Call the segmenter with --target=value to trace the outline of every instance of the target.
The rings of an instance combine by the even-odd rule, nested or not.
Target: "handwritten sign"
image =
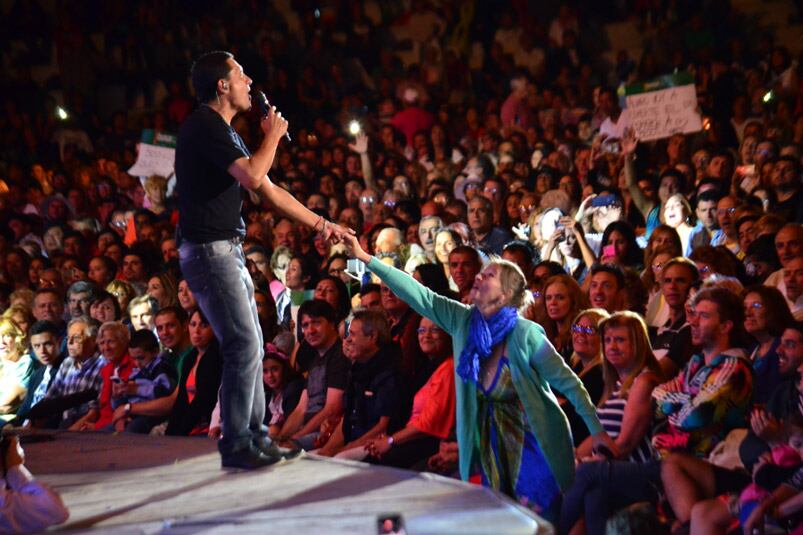
[[[672,75],[650,82],[627,87],[625,101],[629,123],[634,128],[639,139],[643,141],[650,141],[668,137],[677,133],[685,134],[699,131],[704,127],[699,113],[695,86],[690,75],[684,73],[677,75]]]
[[[175,148],[164,147],[142,143],[138,143],[138,156],[134,165],[129,169],[128,174],[135,176],[143,176],[160,175],[166,177],[170,177],[174,172],[175,152]]]

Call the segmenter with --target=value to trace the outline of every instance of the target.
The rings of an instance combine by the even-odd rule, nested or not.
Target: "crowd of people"
[[[81,11],[66,13],[52,31],[34,2],[18,2],[12,38],[23,36],[0,118],[0,420],[14,426],[220,438],[222,431],[219,396],[223,366],[221,346],[178,265],[176,189],[170,176],[131,177],[141,127],[173,134],[194,107],[186,80],[190,59],[203,50],[231,48],[256,88],[262,88],[289,119],[292,142],[282,141],[269,176],[319,216],[357,234],[340,245],[244,193],[245,250],[264,346],[265,423],[276,443],[331,456],[463,477],[495,488],[547,517],[567,533],[603,533],[610,522],[644,522],[680,533],[725,533],[734,529],[797,529],[803,506],[803,69],[770,34],[757,36],[739,15],[717,2],[614,3],[592,14],[565,6],[551,14],[519,1],[494,12],[492,2],[434,3],[416,0],[409,7],[347,1],[294,9],[278,3],[268,15],[241,1],[223,13],[206,5],[186,14],[178,1],[158,9],[142,2],[129,19],[123,3],[103,3],[103,18]],[[648,143],[639,140],[616,86],[679,70],[693,73],[704,129]],[[623,52],[609,65],[599,53],[599,24],[630,16],[650,39],[638,65]],[[60,74],[43,86],[31,80],[31,66],[56,49]],[[242,113],[231,124],[250,147],[259,145],[259,117]],[[62,122],[52,114],[53,95],[60,95],[70,118]],[[571,445],[559,432],[568,419]]]

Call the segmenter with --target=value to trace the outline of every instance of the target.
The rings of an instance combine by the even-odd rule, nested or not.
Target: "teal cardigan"
[[[574,462],[573,447],[569,423],[549,385],[552,385],[570,401],[587,426],[592,435],[603,431],[594,406],[580,379],[574,374],[547,339],[542,326],[520,317],[515,327],[507,338],[507,352],[513,384],[521,400],[530,427],[560,488],[566,490],[574,478]],[[420,314],[430,319],[452,336],[456,366],[468,336],[470,324],[471,307],[433,292],[405,273],[372,258],[368,266],[395,294]],[[480,458],[476,385],[464,381],[456,375],[455,380],[457,404],[457,432],[460,475],[465,481],[469,477],[471,468]]]

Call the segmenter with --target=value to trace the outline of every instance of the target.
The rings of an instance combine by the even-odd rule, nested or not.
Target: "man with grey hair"
[[[381,435],[392,433],[398,426],[401,391],[401,384],[395,365],[398,355],[398,346],[391,345],[390,323],[384,312],[368,309],[357,309],[349,326],[348,334],[343,343],[343,354],[351,363],[348,383],[344,396],[344,416],[328,441],[318,452],[323,455],[332,456],[348,450],[355,450],[364,457],[364,446]]]
[[[68,428],[87,414],[90,409],[90,401],[97,399],[102,385],[100,371],[107,363],[99,353],[96,341],[99,325],[97,321],[86,316],[81,316],[70,321],[67,328],[67,349],[68,355],[63,362],[42,401],[31,409],[29,417],[32,421],[51,413],[55,408],[62,411],[59,428]]]
[[[82,316],[88,316],[90,304],[96,293],[97,289],[94,284],[86,281],[76,281],[67,289],[67,301],[69,316],[72,319]]]
[[[437,261],[435,253],[435,239],[437,234],[444,226],[442,219],[433,215],[424,217],[420,220],[418,232],[421,245],[428,260],[433,263]]]

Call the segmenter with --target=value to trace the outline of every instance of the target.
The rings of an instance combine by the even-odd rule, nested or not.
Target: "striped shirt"
[[[621,430],[627,399],[620,398],[621,383],[617,381],[615,391],[601,406],[597,408],[597,415],[603,427],[610,437],[615,440],[621,432]],[[654,451],[652,447],[650,437],[649,431],[638,445],[631,453],[627,461],[631,462],[640,463],[648,462],[654,458]]]

